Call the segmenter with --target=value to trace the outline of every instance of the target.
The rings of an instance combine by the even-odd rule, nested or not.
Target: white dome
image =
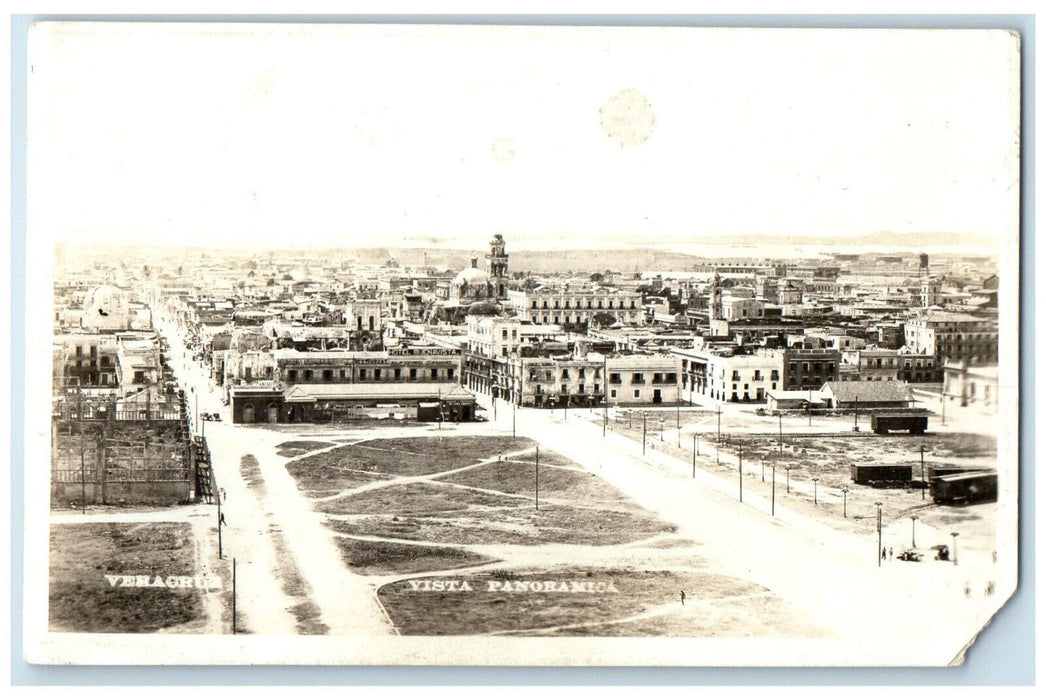
[[[461,271],[454,279],[454,284],[457,285],[464,283],[471,285],[484,285],[489,282],[489,275],[481,269],[470,267]]]

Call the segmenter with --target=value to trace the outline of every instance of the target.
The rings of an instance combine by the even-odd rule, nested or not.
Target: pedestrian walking
[[[884,547],[882,551],[881,556],[883,560],[886,560],[887,556],[887,549]]]
[[[680,590],[681,605],[685,605],[686,595],[684,590]]]
[[[889,559],[893,560],[893,549],[891,546],[889,549]]]

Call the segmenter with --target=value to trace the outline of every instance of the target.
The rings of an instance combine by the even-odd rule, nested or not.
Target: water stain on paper
[[[653,108],[648,101],[637,89],[625,89],[612,96],[599,110],[601,126],[607,136],[618,141],[622,147],[641,144],[648,140],[652,134],[656,118]]]

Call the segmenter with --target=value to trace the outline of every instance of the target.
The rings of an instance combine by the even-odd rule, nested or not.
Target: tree
[[[605,328],[614,324],[617,320],[614,315],[606,312],[596,312],[591,318],[590,325],[596,328]]]

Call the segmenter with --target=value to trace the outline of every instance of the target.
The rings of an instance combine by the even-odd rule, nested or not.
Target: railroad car
[[[864,465],[852,464],[851,469],[851,478],[854,483],[864,485],[887,487],[907,486],[912,480],[913,472],[913,466],[892,464],[880,465]]]
[[[911,434],[922,434],[926,432],[928,425],[928,417],[924,415],[906,415],[876,414],[871,416],[871,429],[878,434],[886,434],[892,431],[907,431]]]
[[[933,478],[930,483],[931,496],[935,503],[942,504],[962,504],[991,501],[995,501],[997,497],[997,472],[991,471],[967,471]]]

